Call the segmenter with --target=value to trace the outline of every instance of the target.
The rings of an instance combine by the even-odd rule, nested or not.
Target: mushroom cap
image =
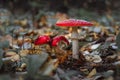
[[[45,35],[41,35],[43,36],[38,36],[38,37],[34,42],[35,46],[36,45],[48,44],[50,41],[51,40],[49,36]]]
[[[60,41],[62,41],[66,44],[69,45],[69,41],[63,36],[57,36],[53,38],[51,45],[53,46],[57,46]]]
[[[56,22],[56,24],[57,26],[66,27],[64,26],[68,27],[72,27],[85,26],[90,26],[94,25],[90,22],[84,20],[74,19],[69,19],[65,20]]]

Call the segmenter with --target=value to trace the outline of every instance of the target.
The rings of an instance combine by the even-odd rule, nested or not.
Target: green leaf
[[[43,75],[42,74],[38,74],[37,76],[36,74],[35,80],[54,80],[52,77]]]
[[[59,77],[63,79],[64,80],[72,80],[70,79],[73,75],[74,76],[79,74],[79,72],[74,70],[70,70],[65,72],[61,69],[59,68],[57,68],[57,71],[59,75]]]
[[[37,74],[38,71],[40,66],[42,66],[43,63],[47,60],[48,56],[48,54],[46,53],[42,53],[38,55],[28,55],[27,58],[27,66],[28,76],[32,76],[36,74]]]
[[[66,73],[60,75],[61,78],[65,77],[63,78],[67,77],[71,77],[76,75],[80,73],[78,72],[73,70],[69,70],[71,71],[67,71]]]
[[[0,75],[0,80],[14,80],[8,75]]]
[[[3,59],[3,51],[4,50],[0,49],[0,70],[3,64],[2,57]]]
[[[120,31],[116,38],[116,46],[117,44],[119,51],[120,49]]]
[[[55,59],[52,59],[50,60],[46,63],[40,68],[40,72],[44,75],[50,75],[53,71],[54,70],[57,68],[57,63],[55,63],[59,60]]]
[[[5,41],[0,42],[0,48],[8,48],[9,46],[9,41],[5,40]]]

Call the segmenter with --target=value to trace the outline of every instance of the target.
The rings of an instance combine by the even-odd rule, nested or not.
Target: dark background
[[[37,13],[38,10],[41,9],[45,10],[58,11],[62,12],[67,13],[70,8],[82,8],[93,11],[100,13],[104,13],[104,12],[109,10],[107,9],[114,10],[120,10],[120,4],[119,6],[120,0],[0,0],[0,7],[3,8],[9,8],[14,14],[15,10],[19,10],[19,9],[23,11],[31,11]]]

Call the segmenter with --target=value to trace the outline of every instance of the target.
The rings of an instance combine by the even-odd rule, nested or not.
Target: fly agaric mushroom
[[[62,46],[62,43],[66,45],[69,45],[69,41],[63,36],[57,36],[53,38],[52,41],[51,46],[54,47],[58,46],[63,47],[65,46]]]
[[[37,45],[47,44],[51,41],[50,37],[46,35],[41,35],[43,36],[37,36],[39,37],[35,40],[34,44]]]
[[[80,26],[92,26],[93,24],[84,20],[72,19],[69,19],[65,20],[56,22],[57,27],[58,26],[65,27],[72,27],[72,32],[71,36],[72,40],[72,47],[73,45],[72,50],[73,54],[72,55],[74,59],[79,59],[79,47],[78,43],[79,45],[78,40],[78,33],[77,28]]]
[[[51,56],[53,57],[57,57],[60,61],[61,63],[61,59],[63,62],[63,57],[62,59],[63,55],[65,56],[66,55],[66,51],[65,50],[69,44],[69,42],[66,37],[65,37],[61,35],[59,36],[55,36],[53,39],[52,37],[51,44],[50,44],[52,48],[51,50],[52,52]],[[64,58],[65,58],[65,57],[64,56]]]

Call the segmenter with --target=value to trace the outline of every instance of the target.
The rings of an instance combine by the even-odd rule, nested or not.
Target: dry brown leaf
[[[27,56],[25,55],[29,54],[29,50],[22,50],[19,52],[20,56]]]
[[[52,75],[53,69],[54,71],[57,67],[59,63],[57,59],[53,59],[49,60],[49,62],[45,63],[43,67],[40,68],[42,74],[47,75]]]
[[[22,27],[26,26],[28,21],[26,20],[28,19],[25,19],[20,21],[21,26],[24,26]]]
[[[26,69],[27,65],[24,63],[21,63],[23,64],[19,67],[15,69],[18,71],[22,71]]]
[[[12,36],[8,34],[9,35],[4,36],[0,38],[0,41],[6,41],[6,40],[10,42],[11,44],[13,39]]]
[[[5,57],[10,57],[16,55],[17,53],[13,51],[9,51],[5,53]]]
[[[17,54],[11,57],[13,58],[10,60],[15,61],[19,61],[20,60],[20,56]]]
[[[46,16],[42,16],[40,19],[39,25],[42,26],[47,25],[47,20]]]
[[[95,76],[97,72],[95,68],[93,69],[92,70],[88,75],[87,78],[90,78],[94,76],[94,74]]]

